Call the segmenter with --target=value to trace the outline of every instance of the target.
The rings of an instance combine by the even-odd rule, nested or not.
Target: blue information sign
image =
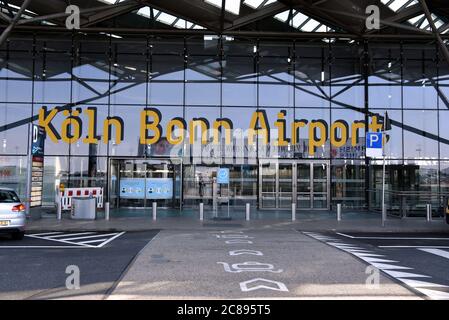
[[[221,168],[218,170],[217,177],[217,183],[220,184],[229,184],[230,180],[230,172],[229,168]]]

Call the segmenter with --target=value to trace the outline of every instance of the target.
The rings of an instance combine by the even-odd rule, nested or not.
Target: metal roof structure
[[[324,35],[328,33],[343,34],[355,37],[391,35],[414,36],[432,35],[432,27],[425,14],[427,8],[437,31],[444,36],[449,30],[449,3],[443,0],[270,0],[69,0],[9,0],[0,2],[0,15],[1,25],[5,28],[13,24],[14,28],[22,29],[28,27],[65,28],[65,20],[68,15],[65,11],[68,5],[77,5],[81,11],[81,30],[86,31],[102,28],[105,30],[116,29],[118,34],[122,31],[140,30],[187,31],[206,32],[220,34],[243,32],[258,34],[264,32],[307,35],[312,33]],[[380,30],[366,30],[366,7],[374,4],[380,7],[381,25]],[[23,9],[18,19],[18,12]]]

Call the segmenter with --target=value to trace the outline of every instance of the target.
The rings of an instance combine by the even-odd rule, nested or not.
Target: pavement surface
[[[45,299],[103,299],[111,291],[134,258],[149,242],[159,231],[133,232],[117,232],[113,233],[97,232],[65,232],[47,231],[38,233],[28,232],[24,240],[20,241],[11,240],[7,237],[0,237],[0,300]],[[79,269],[80,289],[68,290],[66,286],[66,280],[75,272],[68,266],[75,266]],[[69,285],[77,282],[69,280]]]
[[[337,222],[333,213],[308,214],[300,213],[294,222],[285,213],[276,213],[270,220],[265,212],[263,220],[255,212],[250,222],[240,218],[229,221],[200,220],[194,215],[187,217],[160,217],[154,222],[150,216],[115,218],[110,220],[80,221],[65,219],[59,221],[52,217],[28,221],[26,238],[22,241],[14,241],[0,238],[0,299],[229,299],[444,299],[448,299],[449,226],[441,219],[428,222],[421,218],[401,219],[390,218],[383,228],[378,214],[362,213],[344,213],[343,221]],[[67,266],[77,266],[80,271],[80,290],[66,289]]]
[[[293,229],[285,230],[231,228],[228,223],[228,228],[212,230],[163,230],[152,240],[151,244],[144,249],[109,297],[109,299],[178,299],[182,300],[195,299],[286,299],[419,299],[414,293],[385,276],[379,275],[379,286],[373,286],[367,281],[366,264],[347,253],[336,249]]]

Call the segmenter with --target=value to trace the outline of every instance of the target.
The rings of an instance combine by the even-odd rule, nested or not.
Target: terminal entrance
[[[143,160],[137,159],[111,159],[110,184],[110,198],[111,208],[120,208],[139,209],[152,208],[153,201],[157,203],[158,207],[163,208],[180,208],[181,180],[181,163],[177,164],[170,160],[148,159]]]
[[[329,162],[323,161],[280,162],[268,161],[261,161],[259,165],[259,196],[261,209],[291,209],[292,203],[296,203],[298,210],[330,210],[330,167]]]

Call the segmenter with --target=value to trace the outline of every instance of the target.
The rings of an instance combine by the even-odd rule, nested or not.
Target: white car
[[[19,240],[23,239],[25,232],[26,217],[25,214],[25,206],[20,200],[14,190],[8,188],[0,187],[0,234],[11,234],[14,240]]]

